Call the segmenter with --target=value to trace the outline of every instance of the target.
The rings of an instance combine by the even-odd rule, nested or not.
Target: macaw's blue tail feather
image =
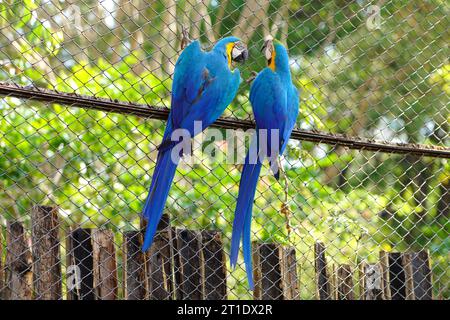
[[[250,233],[253,201],[259,176],[261,170],[262,164],[259,159],[255,164],[250,164],[247,156],[242,173],[241,178],[234,220],[231,245],[230,262],[233,268],[236,266],[239,249],[239,244],[242,237],[243,239],[243,244],[244,258],[250,287],[253,288],[253,284],[251,254],[251,246]]]
[[[254,290],[253,274],[252,259],[251,235],[251,230],[252,210],[253,200],[249,206],[245,215],[245,221],[243,233],[243,245],[244,261],[246,268],[247,277],[250,290]]]
[[[148,220],[144,242],[142,250],[145,251],[151,246],[159,222],[162,216],[164,207],[166,202],[173,179],[175,174],[179,159],[177,156],[173,161],[171,156],[172,148],[168,148],[160,152],[155,168],[149,193],[144,208],[143,213],[144,217]]]

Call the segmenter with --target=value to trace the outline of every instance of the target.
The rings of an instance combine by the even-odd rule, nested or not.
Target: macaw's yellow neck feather
[[[276,51],[274,50],[272,51],[272,55],[271,59],[270,59],[268,64],[269,68],[271,68],[274,72],[276,67],[275,63]]]
[[[232,42],[231,42],[226,45],[226,52],[228,60],[228,64],[230,71],[232,67],[232,51],[234,47],[234,43]]]

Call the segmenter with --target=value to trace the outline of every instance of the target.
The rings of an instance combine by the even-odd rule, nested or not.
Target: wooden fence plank
[[[365,273],[365,269],[367,265],[368,264],[363,261],[361,261],[358,265],[358,299],[361,300],[366,300],[365,297],[365,290],[366,284]]]
[[[118,293],[118,286],[117,273],[116,258],[113,233],[109,230],[103,229],[94,229],[92,233],[93,258],[94,276],[94,286],[96,294],[96,298],[100,300],[113,300],[117,299]]]
[[[433,290],[432,273],[431,264],[428,251],[426,249],[421,251],[413,254],[412,261],[412,268],[414,288],[414,294],[416,300],[433,300]]]
[[[397,252],[389,252],[389,253],[381,251],[380,254],[380,261],[383,271],[383,281],[384,295],[386,299],[395,300],[406,300],[406,283],[405,270],[404,270],[402,254]]]
[[[391,300],[406,300],[406,282],[404,269],[402,261],[402,253],[393,252],[388,254],[389,260],[389,275],[391,295]]]
[[[253,279],[255,284],[253,292],[253,296],[254,300],[260,300],[262,296],[262,286],[261,282],[263,278],[263,276],[261,268],[261,257],[259,253],[259,249],[258,244],[257,242],[253,242],[252,244],[252,248],[253,270]]]
[[[218,231],[212,230],[205,230],[201,232],[202,238],[202,248],[204,260],[205,280],[205,300],[227,300],[226,265],[226,259],[221,235]]]
[[[146,287],[147,279],[145,269],[145,255],[142,251],[143,237],[141,231],[130,231],[124,232],[123,249],[124,298],[127,300],[142,300],[146,298],[147,291]]]
[[[383,295],[384,299],[389,300],[391,300],[391,292],[389,282],[390,284],[389,275],[389,262],[388,253],[384,251],[380,251],[379,255],[380,265],[382,269],[382,285]]]
[[[154,238],[153,243],[149,251],[149,258],[148,262],[149,270],[149,293],[150,299],[161,300],[166,300],[171,299],[171,279],[172,273],[170,268],[171,264],[170,260],[171,258],[171,235],[169,230],[165,230],[163,231],[157,231]]]
[[[93,231],[90,229],[76,228],[68,234],[66,239],[67,261],[67,278],[66,282],[67,290],[67,300],[95,300],[93,269],[93,251],[91,235]]]
[[[174,266],[174,248],[172,238],[174,237],[170,223],[170,218],[168,214],[163,214],[163,218],[158,226],[158,230],[163,234],[164,245],[162,247],[161,253],[164,260],[163,264],[163,268],[166,279],[166,289],[169,293],[169,299],[174,299],[175,292]]]
[[[170,216],[164,212],[157,227],[157,231],[154,237],[152,246],[150,248],[145,254],[147,281],[147,286],[148,296],[150,299],[161,300],[174,299],[176,293],[176,289],[174,285],[174,271],[173,267],[175,251],[174,250],[175,240],[174,228],[171,227],[170,222]],[[141,220],[141,228],[143,233],[145,233],[147,222],[143,217]]]
[[[296,255],[295,247],[287,247],[283,249],[282,264],[283,284],[284,298],[288,300],[297,300],[300,298],[299,281],[298,269]]]
[[[406,298],[409,300],[433,300],[432,275],[428,253],[425,249],[421,251],[403,254],[403,264],[405,269],[406,287]]]
[[[32,258],[30,249],[28,244],[28,240],[24,232],[24,229],[21,223],[16,221],[7,223],[6,266],[5,270],[6,276],[6,289],[4,293],[6,300],[28,300],[32,298]]]
[[[188,300],[202,300],[204,297],[204,280],[203,282],[204,272],[202,266],[204,265],[203,260],[203,256],[201,250],[201,234],[197,231],[182,229],[176,229],[177,245],[177,252],[179,260],[180,272],[180,282],[176,284],[179,287],[177,299]]]
[[[317,293],[318,299],[323,300],[331,300],[332,298],[330,283],[330,281],[327,270],[327,265],[326,261],[325,248],[324,244],[318,241],[315,245],[315,263],[316,283]]]
[[[406,295],[405,299],[408,300],[415,300],[414,288],[414,284],[412,266],[412,253],[406,253],[402,255],[402,263],[404,267],[405,275],[405,295]]]
[[[180,261],[180,257],[178,253],[178,240],[176,228],[172,227],[171,228],[172,239],[173,257],[173,266],[174,286],[173,290],[174,295],[174,299],[181,300],[182,300],[182,292],[180,284],[182,283],[182,278]]]
[[[353,276],[352,270],[350,265],[344,264],[345,265],[340,265],[337,270],[337,286],[338,300],[352,300],[354,299]]]
[[[162,300],[174,299],[173,268],[173,255],[174,253],[172,239],[172,230],[170,226],[170,217],[164,213],[158,225],[152,245],[147,254],[148,283],[149,299]]]
[[[60,254],[59,227],[58,208],[49,206],[34,206],[31,211],[32,231],[33,273],[33,281],[35,300],[57,300],[62,298],[62,280]]]
[[[263,300],[273,300],[296,299],[299,297],[297,268],[297,264],[295,254],[295,249],[292,247],[285,248],[278,244],[268,243],[253,243],[254,274],[255,287],[254,294],[254,299]]]
[[[327,269],[330,270],[329,279],[330,285],[331,299],[336,300],[338,300],[339,295],[338,292],[338,270],[335,264],[334,263],[330,265],[332,266],[327,266]]]
[[[3,255],[4,257],[3,250],[3,246],[4,248],[3,241],[3,227],[0,220],[0,300],[3,300],[4,298],[4,292],[5,288],[4,279],[4,272]]]
[[[383,272],[382,268],[380,264],[366,264],[363,269],[364,285],[362,288],[364,297],[364,300],[383,300]]]
[[[268,243],[253,243],[254,251],[254,267],[256,270],[254,279],[255,283],[254,298],[256,300],[283,300],[283,294],[282,275],[280,257],[280,247],[278,244]]]

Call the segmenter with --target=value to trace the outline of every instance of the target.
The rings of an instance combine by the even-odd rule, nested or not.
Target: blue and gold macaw
[[[176,62],[172,87],[172,95],[171,108],[163,138],[160,146],[149,192],[143,211],[144,216],[148,221],[143,248],[145,252],[151,245],[159,222],[161,218],[170,187],[172,183],[181,154],[172,151],[179,142],[172,141],[171,137],[173,132],[178,129],[183,129],[189,133],[192,138],[214,122],[219,117],[234,98],[236,94],[241,81],[239,69],[233,69],[234,62],[243,62],[248,58],[248,52],[246,47],[237,37],[226,37],[217,42],[211,51],[207,52],[202,50],[198,41],[194,41],[185,48]],[[199,123],[202,129],[198,132],[194,132],[194,122]]]
[[[246,157],[241,177],[233,227],[230,258],[232,267],[236,266],[241,238],[243,243],[243,251],[249,285],[253,291],[252,263],[250,234],[252,214],[252,208],[259,175],[263,161],[267,156],[271,168],[278,181],[279,175],[278,158],[285,149],[299,113],[299,96],[297,88],[293,85],[290,72],[288,52],[282,44],[269,38],[264,42],[263,52],[267,61],[267,67],[258,74],[251,87],[250,98],[256,123],[256,135],[253,141],[255,148],[251,147]]]

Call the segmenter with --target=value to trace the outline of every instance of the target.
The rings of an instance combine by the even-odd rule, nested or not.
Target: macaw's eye
[[[248,57],[248,51],[244,43],[243,43],[239,41],[235,43],[231,52],[231,57],[233,61],[238,62],[244,62]]]

